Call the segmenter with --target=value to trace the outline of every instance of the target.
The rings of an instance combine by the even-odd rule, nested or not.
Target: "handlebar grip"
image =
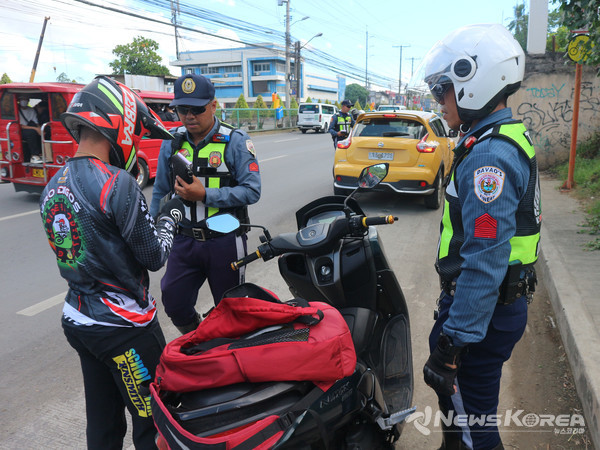
[[[365,228],[372,225],[376,225],[393,224],[398,218],[391,215],[387,215],[389,216],[371,217],[363,217],[362,222],[362,224]]]
[[[248,255],[237,261],[231,263],[231,266],[232,270],[236,271],[237,270],[241,267],[246,265],[262,257],[258,249],[256,251]]]

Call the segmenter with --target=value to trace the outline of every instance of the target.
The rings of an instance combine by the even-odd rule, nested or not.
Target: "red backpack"
[[[356,356],[351,335],[346,322],[338,311],[329,304],[298,299],[283,303],[263,289],[251,284],[244,284],[231,290],[200,324],[197,329],[168,343],[164,350],[156,371],[156,380],[151,384],[153,416],[159,432],[171,448],[218,449],[266,449],[271,447],[291,424],[295,412],[306,408],[338,380],[353,374],[356,364]],[[223,433],[214,433],[209,429],[191,429],[176,413],[176,408],[168,401],[172,393],[188,393],[246,382],[256,382],[297,381],[309,384],[302,400],[291,406],[290,411],[253,418],[246,426]]]
[[[356,363],[356,356],[352,339],[348,326],[338,310],[328,304],[297,299],[283,304],[270,293],[250,283],[246,283],[231,290],[200,324],[195,331],[182,336],[167,344],[156,371],[156,383],[163,391],[186,392],[244,382],[308,380],[327,388],[336,380],[353,374]]]

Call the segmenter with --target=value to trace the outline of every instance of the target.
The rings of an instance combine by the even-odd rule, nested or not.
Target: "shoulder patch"
[[[246,145],[247,149],[252,155],[255,159],[256,157],[256,152],[253,143],[251,139],[247,139],[246,141]]]
[[[485,203],[490,203],[500,196],[502,192],[505,175],[503,171],[493,166],[485,166],[479,168],[474,171],[474,192],[481,201]]]
[[[249,164],[249,171],[252,172],[259,172],[259,167],[257,162],[253,162]]]

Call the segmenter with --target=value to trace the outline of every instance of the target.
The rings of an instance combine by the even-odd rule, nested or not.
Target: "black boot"
[[[185,325],[179,326],[176,325],[176,328],[183,334],[181,335],[186,334],[196,330],[196,329],[199,325],[202,319],[201,318],[200,314],[196,313],[196,314],[193,321]]]

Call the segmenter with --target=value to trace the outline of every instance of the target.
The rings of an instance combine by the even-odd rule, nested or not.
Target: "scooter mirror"
[[[208,229],[214,231],[222,233],[229,233],[239,228],[240,224],[239,220],[230,214],[220,214],[206,219],[206,225]]]
[[[372,188],[376,186],[384,179],[387,174],[389,170],[389,163],[381,163],[375,165],[369,166],[363,169],[357,183],[360,188]]]

